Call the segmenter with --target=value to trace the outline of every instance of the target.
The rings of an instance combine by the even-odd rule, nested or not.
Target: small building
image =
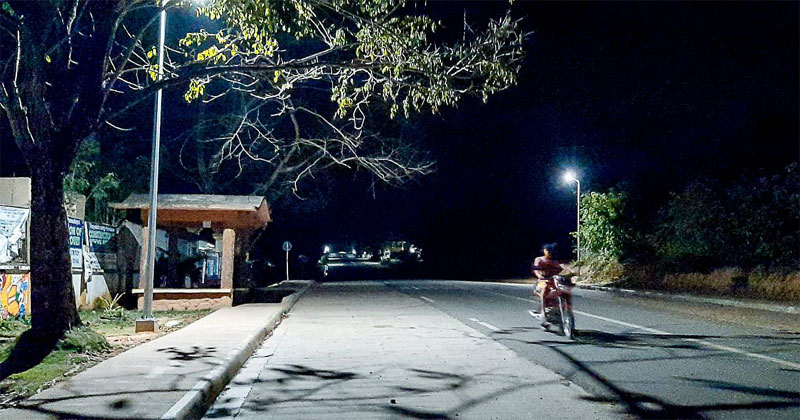
[[[201,194],[158,194],[157,226],[169,235],[169,258],[174,260],[178,253],[178,239],[193,235],[207,245],[202,251],[221,254],[218,286],[210,287],[188,281],[180,287],[158,287],[158,282],[154,283],[153,310],[183,310],[215,308],[232,305],[235,275],[242,272],[247,254],[259,232],[263,230],[271,220],[269,207],[265,198],[260,196],[211,195]],[[142,221],[141,244],[139,287],[131,291],[137,298],[137,305],[141,310],[146,277],[145,270],[148,235],[149,196],[145,194],[132,194],[124,202],[110,204],[113,209],[139,212],[128,216],[137,217]],[[171,284],[181,284],[180,279],[172,279]],[[205,260],[202,273],[206,272]]]

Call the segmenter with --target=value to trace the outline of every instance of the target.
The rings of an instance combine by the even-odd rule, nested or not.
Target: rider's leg
[[[546,317],[545,308],[545,291],[543,291],[540,295],[540,307],[541,325],[544,329],[545,328],[550,325],[547,321]]]

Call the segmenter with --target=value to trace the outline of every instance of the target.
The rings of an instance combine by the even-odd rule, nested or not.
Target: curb
[[[281,302],[281,310],[270,317],[264,327],[249,337],[229,354],[220,364],[220,365],[205,376],[161,417],[162,420],[201,419],[210,406],[258,347],[267,335],[279,325],[284,315],[289,312],[299,299],[314,283],[310,282],[307,286],[283,298]]]
[[[727,306],[768,311],[781,313],[794,314],[800,314],[800,307],[784,305],[748,302],[730,299],[704,297],[682,294],[668,294],[659,292],[643,291],[602,286],[577,284],[576,286],[583,289],[595,290],[624,295],[672,300],[685,301],[722,306]]]

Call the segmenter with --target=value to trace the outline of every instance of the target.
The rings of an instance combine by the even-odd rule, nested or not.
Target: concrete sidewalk
[[[282,288],[290,287],[298,291],[282,299],[282,303],[255,303],[221,309],[177,331],[136,347],[105,361],[26,400],[16,408],[0,411],[0,419],[179,419],[200,417],[208,406],[246,361],[268,333],[282,320],[283,314],[291,308],[312,282],[292,282]]]
[[[623,417],[617,405],[595,402],[589,394],[563,377],[518,355],[504,345],[450,316],[425,301],[397,291],[379,282],[347,282],[343,283],[318,283],[305,295],[286,320],[247,363],[206,415],[206,419],[250,420],[403,419],[606,419]]]

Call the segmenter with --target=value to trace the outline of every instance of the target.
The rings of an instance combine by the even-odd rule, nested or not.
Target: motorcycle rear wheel
[[[559,297],[558,299],[560,315],[561,315],[561,329],[563,334],[566,338],[571,339],[575,332],[575,323],[574,316],[571,309],[568,304],[567,300],[563,297]]]

